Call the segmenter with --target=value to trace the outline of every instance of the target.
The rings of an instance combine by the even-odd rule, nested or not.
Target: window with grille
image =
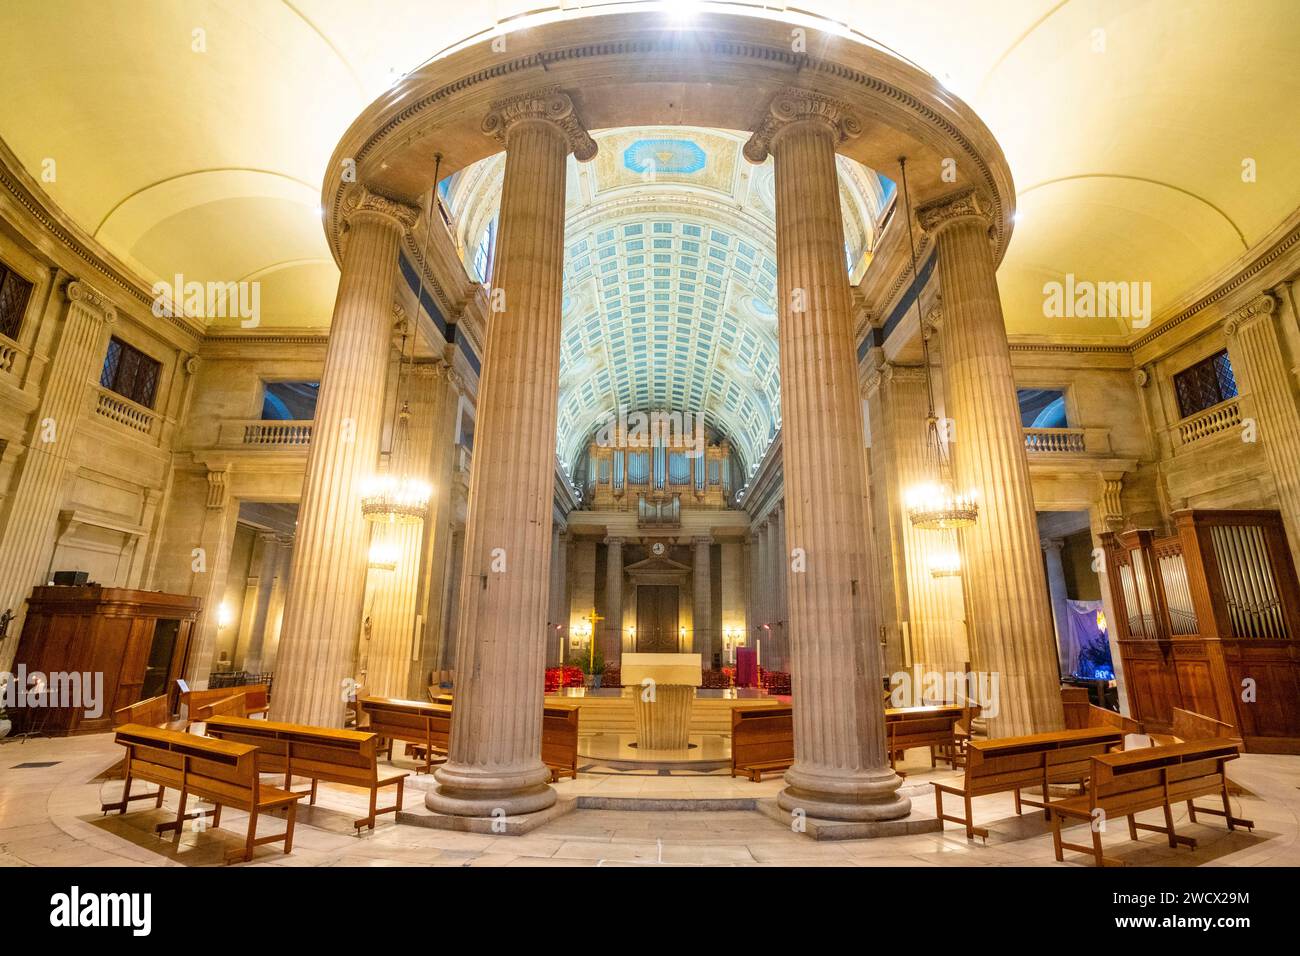
[[[100,378],[101,386],[145,407],[152,408],[161,370],[161,364],[139,350],[113,336],[110,341]]]
[[[18,340],[24,315],[32,289],[32,284],[0,262],[0,333],[13,340]]]
[[[1234,374],[1226,348],[1177,374],[1173,380],[1181,416],[1186,418],[1236,396],[1238,392]]]

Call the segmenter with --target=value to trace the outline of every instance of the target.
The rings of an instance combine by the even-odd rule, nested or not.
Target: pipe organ
[[[1117,618],[1116,635],[1126,678],[1131,715],[1157,730],[1169,728],[1174,706],[1194,711],[1234,725],[1251,751],[1300,752],[1300,591],[1280,514],[1275,511],[1223,511],[1189,510],[1174,513],[1175,534],[1159,538],[1152,530],[1133,530],[1103,536]]]
[[[663,429],[647,434],[627,429],[614,428],[606,440],[592,440],[587,449],[586,499],[590,507],[635,510],[653,523],[664,523],[666,517],[677,514],[683,505],[699,508],[727,508],[733,489],[733,451],[727,441],[707,441],[701,432],[683,434],[681,429]]]

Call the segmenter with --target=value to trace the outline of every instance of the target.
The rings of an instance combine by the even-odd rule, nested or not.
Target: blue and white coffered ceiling
[[[747,471],[759,462],[781,421],[776,323],[775,218],[772,165],[752,166],[740,156],[747,134],[680,127],[611,130],[594,134],[601,151],[591,164],[569,166],[562,346],[557,453],[571,467],[599,423],[619,409],[697,412],[734,445]],[[486,243],[498,206],[505,158],[501,153],[454,177],[446,191],[468,270],[482,280]],[[858,164],[841,158],[841,192],[846,234],[846,268],[857,277],[870,259],[875,224],[893,186]]]

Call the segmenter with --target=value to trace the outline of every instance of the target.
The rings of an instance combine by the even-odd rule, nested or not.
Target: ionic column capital
[[[116,309],[107,297],[91,286],[81,280],[73,279],[66,284],[65,294],[70,303],[75,303],[81,306],[108,325],[115,323],[117,318]]]
[[[993,209],[991,201],[982,193],[972,188],[951,194],[918,207],[916,213],[918,223],[923,230],[933,235],[950,225],[961,222],[973,220],[987,227],[991,227],[993,223]]]
[[[1243,330],[1246,325],[1251,324],[1258,318],[1272,316],[1278,313],[1278,299],[1271,293],[1266,292],[1249,303],[1235,311],[1231,318],[1225,324],[1224,329],[1226,336],[1233,337]]]
[[[419,219],[419,209],[375,192],[364,186],[358,186],[348,191],[343,200],[342,209],[343,220],[350,225],[365,218],[377,218],[390,223],[401,231],[410,230]]]
[[[603,543],[608,547],[617,547],[621,549],[625,539],[621,536],[615,535],[608,535],[603,539]]]
[[[714,541],[713,536],[703,535],[691,537],[691,544],[696,547],[706,547],[712,545]]]
[[[1059,538],[1049,538],[1040,538],[1040,546],[1043,551],[1059,553],[1062,549],[1064,545],[1063,539]]]
[[[847,140],[860,136],[864,126],[847,104],[820,94],[797,88],[787,88],[778,92],[768,104],[767,112],[744,147],[745,159],[756,165],[764,163],[781,135],[796,124],[808,121],[819,121],[832,132],[837,147]]]
[[[482,132],[495,138],[503,148],[507,148],[510,132],[521,123],[532,122],[548,123],[559,129],[565,137],[568,148],[579,162],[588,162],[596,156],[598,148],[577,115],[571,97],[558,87],[547,87],[493,103],[490,112],[481,124]]]

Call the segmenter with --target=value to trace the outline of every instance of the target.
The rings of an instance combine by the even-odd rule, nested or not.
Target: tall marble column
[[[546,663],[548,667],[557,666],[563,663],[564,650],[568,632],[567,565],[568,533],[563,526],[556,524],[552,531],[552,554],[550,608],[548,616],[550,623],[547,635]]]
[[[788,594],[796,756],[777,801],[783,808],[821,818],[864,821],[897,819],[910,813],[910,800],[897,792],[902,780],[887,766],[880,692],[882,680],[874,610],[868,598],[871,567],[864,492],[863,426],[857,392],[857,367],[850,289],[843,259],[844,237],[835,154],[837,146],[863,128],[844,105],[804,90],[786,89],[773,98],[767,117],[744,148],[746,158],[758,164],[771,153],[775,160],[778,321],[783,422],[786,543],[805,552],[805,570],[789,574]]]
[[[783,500],[774,509],[773,519],[776,542],[773,565],[775,577],[773,592],[775,607],[773,625],[775,651],[773,662],[769,666],[770,670],[788,671],[790,655],[790,637],[788,593],[791,564],[790,550],[786,542],[785,507]]]
[[[550,538],[558,393],[564,244],[566,161],[571,150],[581,162],[594,158],[597,146],[580,124],[568,95],[553,87],[496,103],[481,127],[506,149],[493,293],[503,308],[490,314],[480,386],[458,626],[456,696],[448,762],[436,771],[437,789],[426,794],[426,806],[433,811],[464,816],[525,813],[545,809],[557,800],[540,754]]]
[[[1277,489],[1279,504],[1292,553],[1300,560],[1300,412],[1297,408],[1293,381],[1284,362],[1282,344],[1277,325],[1281,313],[1274,295],[1265,294],[1237,311],[1225,325],[1234,372],[1248,397],[1247,415],[1258,419],[1258,440],[1269,463]]]
[[[273,532],[263,532],[259,534],[261,553],[254,607],[250,627],[248,644],[243,655],[242,668],[250,674],[260,673],[261,669],[273,588],[278,562],[278,536]]]
[[[884,407],[885,432],[879,439],[891,444],[890,466],[884,480],[893,483],[895,510],[889,517],[900,540],[905,574],[907,616],[913,663],[928,671],[961,672],[969,659],[964,630],[961,576],[934,577],[929,567],[945,547],[956,547],[956,536],[914,528],[902,504],[910,487],[927,479],[926,417],[928,413],[925,372],[921,367],[888,365],[881,372],[879,389]]]
[[[757,591],[756,638],[759,643],[756,646],[761,664],[763,650],[767,652],[769,661],[774,651],[774,646],[770,627],[773,592],[771,569],[772,559],[772,528],[768,519],[764,518],[758,525],[758,548],[757,579],[759,583]]]
[[[702,666],[706,669],[712,668],[713,653],[711,548],[713,540],[710,536],[697,536],[692,539],[693,553],[692,606],[693,652],[701,655]]]
[[[68,303],[63,325],[42,385],[40,399],[9,496],[11,503],[0,546],[0,614],[10,608],[15,616],[0,652],[0,669],[8,669],[13,661],[30,591],[34,585],[45,584],[53,554],[56,526],[64,492],[64,478],[74,433],[91,380],[97,380],[99,368],[104,360],[107,327],[116,322],[116,310],[106,297],[83,282],[73,279],[64,290]]]
[[[267,636],[262,649],[262,673],[274,672],[282,628],[284,606],[293,551],[294,539],[293,534],[279,534],[277,538],[276,563],[268,615]]]
[[[618,663],[621,659],[623,616],[623,579],[624,575],[623,542],[622,537],[612,536],[605,539],[607,558],[605,584],[604,620],[599,622],[600,648],[603,659],[607,664]]]
[[[954,423],[954,476],[959,489],[975,491],[980,509],[977,523],[961,532],[963,575],[970,612],[972,668],[998,677],[997,716],[985,711],[989,736],[1000,737],[1058,730],[1063,727],[1058,671],[1052,644],[1052,620],[1038,543],[1037,523],[1009,349],[995,275],[988,202],[973,190],[966,190],[920,208],[916,213],[921,226],[936,237],[939,279],[943,297],[943,360],[946,412]]]
[[[1077,663],[1077,656],[1071,657],[1069,650],[1072,646],[1069,632],[1068,593],[1061,553],[1064,542],[1058,538],[1044,538],[1039,542],[1044,554],[1048,590],[1055,627],[1058,652],[1059,672],[1065,675],[1073,674]]]
[[[366,581],[370,530],[359,509],[363,483],[376,472],[384,415],[384,388],[392,342],[394,285],[399,245],[404,230],[414,224],[418,211],[361,188],[348,197],[346,243],[298,516],[297,543],[291,567],[271,710],[272,719],[322,726],[342,727],[346,692],[357,646]]]
[[[422,643],[416,631],[416,615],[422,580],[426,520],[416,523],[395,525],[372,530],[372,541],[381,537],[398,564],[392,572],[371,571],[375,586],[371,608],[371,628],[366,681],[370,692],[378,696],[401,697],[407,693],[413,664]],[[435,419],[442,396],[439,386],[444,375],[440,361],[413,364],[405,373],[399,399],[403,404],[401,413],[407,416],[407,443],[403,454],[412,476],[432,484],[429,468],[433,453]],[[388,467],[392,468],[395,449],[390,449]]]

